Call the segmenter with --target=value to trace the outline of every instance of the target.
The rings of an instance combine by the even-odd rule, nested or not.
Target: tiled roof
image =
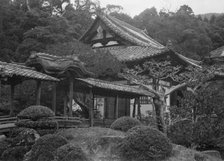
[[[78,78],[76,79],[80,81],[81,81],[90,85],[94,87],[110,90],[117,91],[123,93],[129,93],[142,96],[147,96],[154,97],[154,94],[145,90],[139,88],[126,85],[114,83],[115,82],[110,82],[97,79],[89,78],[84,79]]]
[[[164,53],[169,51],[169,49],[165,48],[163,50],[159,50],[155,48],[150,47],[132,46],[115,46],[117,47],[112,47],[100,48],[97,50],[108,51],[120,61],[123,62],[127,62],[139,60],[156,56]],[[188,64],[199,67],[201,63],[200,61],[193,60],[175,52],[171,52],[174,54],[179,58]]]
[[[81,77],[93,75],[93,74],[87,71],[81,61],[74,57],[68,57],[56,56],[44,53],[33,53],[28,59],[26,63],[29,66],[33,67],[37,67],[41,66],[45,73],[55,75],[60,77],[63,74],[68,71],[69,72],[76,77]]]
[[[100,50],[104,51],[108,51],[120,61],[123,62],[133,61],[142,59],[158,55],[168,50],[165,47],[163,50],[159,50],[156,48],[149,47],[133,46],[115,46],[117,47],[112,47],[100,48]]]
[[[50,76],[36,71],[31,68],[21,65],[13,63],[9,63],[3,62],[0,61],[0,75],[3,76],[3,75],[7,77],[18,76],[27,78],[31,79],[35,79],[49,81],[59,81],[59,79],[55,78]]]
[[[110,29],[123,38],[131,42],[136,45],[143,46],[153,47],[159,49],[164,49],[165,47],[153,39],[144,32],[144,31],[137,28],[129,24],[114,17],[107,15],[103,14],[99,14],[101,15],[98,15],[101,19]]]

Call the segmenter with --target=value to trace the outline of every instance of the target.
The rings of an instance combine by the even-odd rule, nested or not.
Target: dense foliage
[[[132,128],[136,126],[141,125],[141,122],[138,120],[137,119],[126,116],[122,116],[124,117],[121,117],[116,120],[112,123],[110,128],[115,130],[119,130],[125,132]]]
[[[27,120],[23,120],[16,122],[16,126],[21,127],[36,129],[56,129],[58,125],[57,121],[51,120],[41,120],[37,121]]]
[[[169,126],[168,125],[167,131],[167,135],[173,143],[181,145],[188,147],[190,147],[192,143],[193,131],[193,125],[192,120],[183,119],[183,120],[178,121]]]
[[[89,160],[86,155],[81,148],[77,145],[76,146],[71,144],[68,144],[64,145],[60,147],[56,150],[55,161],[89,161]]]
[[[64,137],[56,135],[54,135],[48,134],[50,135],[45,135],[38,139],[34,145],[33,146],[31,150],[30,159],[29,157],[28,161],[38,161],[42,159],[43,160],[48,161],[52,161],[54,158],[54,153],[57,149],[58,148],[68,143],[68,142]]]
[[[31,106],[21,111],[17,116],[18,118],[25,119],[30,119],[34,121],[39,120],[37,119],[52,117],[54,116],[54,112],[50,109],[47,107],[39,105],[35,105]]]
[[[122,141],[119,147],[120,152],[123,157],[129,160],[130,160],[134,159],[143,161],[163,159],[170,155],[172,151],[172,146],[168,138],[162,133],[156,129],[146,126],[136,126],[129,130],[127,135]]]

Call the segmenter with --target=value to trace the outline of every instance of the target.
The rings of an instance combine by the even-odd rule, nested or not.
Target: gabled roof
[[[31,68],[21,65],[13,63],[9,63],[3,62],[0,61],[0,76],[3,77],[17,77],[29,79],[34,79],[48,81],[59,81],[59,79],[55,78],[50,76],[36,71]]]
[[[67,72],[69,72],[75,77],[86,77],[92,75],[94,75],[93,74],[86,70],[84,66],[80,60],[76,59],[73,57],[66,57],[56,56],[44,53],[33,53],[28,59],[26,63],[26,65],[37,68],[37,69],[40,68],[44,70],[42,71],[48,74],[53,75],[57,77],[60,77]]]
[[[154,97],[154,94],[150,92],[143,89],[137,88],[138,87],[133,87],[128,85],[120,84],[112,82],[105,81],[97,79],[89,78],[84,79],[78,78],[76,79],[78,80],[85,83],[89,85],[93,88],[97,88],[109,90],[116,91],[120,93],[128,93],[133,95],[146,96]]]
[[[110,32],[122,38],[122,41],[126,41],[130,42],[129,45],[117,45],[101,47],[100,48],[96,47],[93,49],[100,49],[98,50],[108,51],[120,61],[123,62],[130,62],[147,58],[150,58],[155,56],[165,54],[167,53],[171,50],[169,49],[147,35],[144,31],[133,26],[116,18],[109,15],[103,14],[99,14],[92,25],[87,31],[79,40],[85,43],[91,43],[89,42],[93,36],[93,34],[97,34],[97,29],[98,25],[102,25],[102,24],[108,28]],[[188,64],[190,64],[196,66],[200,66],[200,62],[186,57],[173,51],[171,52],[182,61]]]
[[[129,25],[129,24],[118,19],[114,17],[104,14],[98,14],[96,19],[92,25],[87,31],[80,39],[80,41],[84,41],[89,35],[92,30],[97,23],[97,21],[101,21],[102,22],[113,32],[117,35],[126,40],[130,42],[134,45],[139,46],[144,46],[151,47],[163,50],[165,47],[158,42],[153,39],[146,34],[145,31],[139,29],[133,26]]]

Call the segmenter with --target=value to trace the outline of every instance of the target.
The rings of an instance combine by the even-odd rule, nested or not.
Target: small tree
[[[159,130],[163,132],[165,131],[165,127],[164,118],[163,113],[164,115],[164,108],[166,105],[166,97],[178,89],[188,86],[190,90],[194,93],[201,86],[210,79],[214,77],[217,68],[204,66],[204,67],[189,65],[191,66],[176,65],[170,61],[158,61],[152,60],[154,61],[149,61],[145,62],[142,66],[137,66],[133,69],[129,69],[120,75],[130,81],[134,83],[139,85],[145,89],[151,92],[155,95],[153,98],[153,102],[155,107],[156,113],[157,125]],[[160,82],[161,81],[167,81],[173,84],[173,85],[170,89],[166,89]]]

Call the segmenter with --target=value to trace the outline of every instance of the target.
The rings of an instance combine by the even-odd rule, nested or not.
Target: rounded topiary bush
[[[64,137],[57,135],[47,134],[49,135],[44,135],[44,136],[39,138],[33,146],[30,153],[29,158],[28,157],[27,161],[40,161],[41,158],[44,158],[44,161],[52,161],[54,158],[54,154],[57,149],[58,148],[68,143],[68,142]]]
[[[193,124],[191,120],[185,119],[176,122],[168,127],[167,132],[167,134],[171,141],[176,144],[182,145],[188,147],[190,147],[192,143],[193,131]]]
[[[47,107],[39,105],[35,105],[31,106],[21,111],[17,116],[18,118],[23,119],[30,119],[35,121],[36,120],[43,118],[52,117],[54,116],[54,112],[50,109]]]
[[[4,161],[22,161],[25,154],[28,150],[27,151],[27,147],[23,146],[14,146],[16,147],[11,147],[6,149],[3,153],[1,157]]]
[[[145,161],[152,160],[163,159],[170,155],[172,151],[172,146],[168,138],[162,133],[156,129],[148,126],[136,126],[128,131],[127,135],[121,142],[119,146],[120,156],[128,160],[138,160]]]
[[[21,120],[17,122],[16,121],[16,126],[21,127],[29,128],[38,129],[53,129],[57,128],[58,124],[57,121],[51,120],[40,120],[36,121],[28,120]]]
[[[56,150],[56,153],[54,161],[89,161],[88,157],[86,155],[81,148],[77,145],[77,146],[71,144],[67,144],[65,145],[64,145],[60,147]]]
[[[115,130],[119,130],[125,132],[134,127],[138,125],[141,125],[141,122],[138,120],[137,119],[125,116],[123,117],[121,117],[116,120],[112,123],[110,128]]]

